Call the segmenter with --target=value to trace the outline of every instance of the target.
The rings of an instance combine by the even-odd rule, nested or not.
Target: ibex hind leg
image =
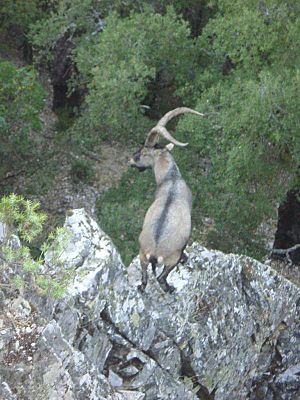
[[[169,274],[176,266],[180,261],[182,257],[183,253],[182,249],[181,251],[176,251],[170,256],[165,259],[165,265],[163,271],[159,276],[157,279],[161,287],[165,292],[170,293],[174,292],[175,288],[167,283],[167,278]]]
[[[141,292],[144,292],[145,288],[146,288],[148,279],[147,270],[149,263],[149,262],[146,258],[143,253],[140,252],[140,261],[142,272],[142,283],[138,286],[138,290]]]
[[[152,267],[152,271],[155,277],[156,277],[156,271],[157,261],[156,257],[151,256],[150,255],[148,259],[148,256],[145,257],[149,260],[147,261],[150,262]]]
[[[175,289],[175,288],[167,283],[167,278],[170,272],[175,268],[179,261],[181,256],[181,252],[179,253],[176,252],[170,257],[168,259],[161,274],[160,275],[157,279],[161,287],[165,292],[172,293]]]
[[[180,263],[183,265],[184,264],[188,261],[188,256],[185,252],[185,251],[187,244],[183,247],[183,248],[181,252],[181,254],[179,262]]]
[[[168,284],[166,280],[168,275],[172,271],[175,266],[170,266],[172,267],[166,266],[165,266],[163,271],[157,279],[158,282],[163,290],[167,293],[172,293],[175,289],[173,286]]]

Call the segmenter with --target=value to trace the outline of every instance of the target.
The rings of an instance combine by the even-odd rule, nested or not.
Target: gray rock
[[[6,237],[7,225],[0,221],[0,245],[1,243],[1,246],[4,241]]]
[[[115,373],[110,369],[109,370],[108,379],[110,384],[114,387],[119,387],[123,386],[123,380],[120,376]]]
[[[0,250],[2,246],[8,246],[14,249],[18,249],[21,245],[19,237],[16,235],[14,233],[10,227],[7,224],[0,221]]]
[[[13,394],[12,390],[8,384],[4,381],[2,381],[0,385],[0,397],[1,399],[10,400],[17,400],[17,396]]]
[[[31,373],[31,380],[25,384],[28,399],[112,399],[125,400],[190,399],[241,400],[246,399],[295,400],[299,398],[299,376],[300,354],[299,315],[300,289],[269,267],[247,257],[210,251],[195,243],[188,249],[189,261],[172,272],[167,280],[177,289],[172,295],[164,293],[153,276],[149,272],[149,283],[143,295],[137,289],[141,275],[138,257],[126,269],[112,242],[91,218],[80,208],[72,212],[67,218],[65,225],[70,233],[70,241],[58,260],[50,250],[46,256],[46,267],[51,275],[60,268],[68,268],[74,271],[74,279],[69,285],[64,298],[55,302],[49,300],[45,306],[48,320],[36,345]],[[16,384],[13,380],[8,385]]]

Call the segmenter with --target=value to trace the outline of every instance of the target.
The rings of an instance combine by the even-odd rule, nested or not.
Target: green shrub
[[[141,104],[149,92],[149,84],[160,75],[170,85],[174,85],[179,88],[193,69],[193,40],[189,39],[190,32],[187,24],[169,7],[164,15],[157,14],[149,7],[145,7],[143,12],[130,14],[128,18],[121,19],[114,13],[106,19],[104,32],[79,47],[76,53],[76,63],[80,74],[88,84],[89,93],[86,99],[91,122],[101,134],[102,138],[111,138],[126,141],[131,139],[140,140],[144,135],[144,131],[150,126],[150,122],[144,117],[141,111]]]
[[[57,42],[61,38],[67,38],[77,45],[81,40],[86,41],[86,37],[96,33],[99,28],[101,2],[93,0],[58,0],[53,12],[46,14],[44,18],[31,25],[31,29],[27,36],[36,50],[36,57],[38,61],[50,61],[53,56],[52,52]]]
[[[85,183],[90,184],[93,182],[95,175],[93,168],[93,164],[91,161],[82,159],[78,159],[74,161],[73,161],[71,165],[71,168],[70,173],[72,177],[73,182],[77,184],[81,182]]]
[[[73,75],[68,83],[70,92],[75,89],[88,87],[88,94],[81,110],[81,117],[76,120],[68,133],[71,141],[76,144],[92,146],[100,140],[139,141],[152,123],[144,116],[145,110],[140,106],[144,102],[148,103],[149,99],[158,95],[152,92],[158,81],[163,86],[168,88],[168,96],[175,91],[181,93],[186,84],[186,80],[190,80],[197,68],[198,51],[190,37],[189,24],[181,17],[180,12],[197,6],[194,0],[188,2],[176,1],[135,1],[98,2],[91,0],[59,0],[55,12],[31,26],[29,37],[38,59],[51,60],[55,46],[61,38],[71,41],[74,47],[71,57],[73,66]],[[166,99],[165,103],[167,109],[170,100]],[[104,17],[104,31],[100,32],[102,27]],[[174,4],[177,13],[169,4]]]
[[[40,15],[39,4],[39,0],[2,0],[0,6],[0,32],[7,31],[12,28],[16,29],[22,34],[26,33],[29,28],[29,25]]]

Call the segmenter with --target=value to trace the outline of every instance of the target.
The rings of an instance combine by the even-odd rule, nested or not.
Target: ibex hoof
[[[146,286],[146,284],[141,284],[138,286],[138,290],[140,293],[144,293]]]
[[[167,285],[167,291],[166,292],[170,293],[170,294],[174,292],[175,291],[175,287],[171,286],[172,285]]]
[[[170,285],[164,280],[159,280],[158,278],[158,281],[160,285],[164,292],[169,293],[173,293],[175,289],[176,288]]]

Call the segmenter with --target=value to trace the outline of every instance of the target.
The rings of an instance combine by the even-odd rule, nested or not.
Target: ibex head
[[[171,151],[175,144],[176,145],[182,147],[186,146],[189,143],[183,143],[176,140],[168,131],[165,126],[172,118],[183,113],[187,112],[202,116],[207,116],[189,108],[184,107],[180,107],[170,111],[161,118],[155,127],[153,127],[147,135],[144,145],[134,154],[130,161],[131,166],[139,169],[139,171],[144,171],[145,169],[152,168],[154,164],[156,158],[164,152]],[[160,145],[158,142],[160,135],[171,143],[164,145]]]

